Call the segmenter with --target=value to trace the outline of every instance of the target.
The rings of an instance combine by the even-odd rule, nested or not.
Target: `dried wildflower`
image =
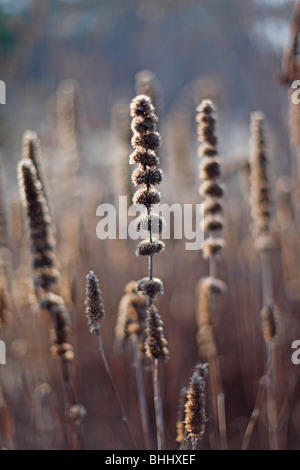
[[[54,242],[52,222],[49,213],[48,207],[43,192],[41,183],[38,179],[36,170],[31,160],[21,160],[18,167],[18,176],[23,198],[23,203],[26,209],[29,223],[32,258],[32,265],[35,270],[34,282],[37,290],[40,288],[45,291],[49,292],[58,279],[58,272],[55,268],[56,260],[54,253],[55,241]]]
[[[163,323],[160,316],[158,311],[154,305],[151,305],[148,310],[148,315],[147,319],[148,323],[147,330],[146,351],[147,356],[154,359],[159,359],[165,361],[167,361],[169,357],[168,345],[167,341],[164,336],[163,329]]]
[[[200,375],[196,370],[192,376],[187,394],[187,401],[185,407],[186,418],[185,419],[185,424],[188,435],[188,437],[192,439],[194,443],[203,436],[205,429],[205,424],[207,420],[206,415],[206,410],[205,385],[206,385],[204,377]]]
[[[156,294],[160,292],[162,295],[164,291],[164,290],[162,281],[158,278],[154,278],[150,280],[149,278],[145,277],[138,281],[138,290],[145,293],[148,297],[152,299],[155,298]]]
[[[23,155],[23,159],[27,159],[31,160],[36,170],[37,179],[40,181],[43,194],[47,201],[47,196],[46,185],[43,166],[41,159],[40,142],[37,133],[30,130],[26,130],[23,135],[23,149],[22,153]]]
[[[99,287],[99,281],[97,277],[93,271],[90,271],[86,276],[87,281],[86,286],[86,297],[85,301],[86,311],[86,316],[88,319],[88,325],[90,328],[90,332],[99,332],[100,328],[101,322],[105,315],[104,304],[103,305],[102,295],[101,291]]]
[[[268,173],[268,159],[265,148],[264,125],[264,116],[261,112],[256,112],[251,114],[251,137],[250,160],[250,197],[251,211],[253,223],[252,230],[253,237],[257,240],[261,236],[269,238],[271,210],[270,181]]]
[[[136,227],[137,231],[145,230],[146,231],[150,231],[151,229],[152,234],[161,234],[165,226],[164,219],[157,214],[151,212],[151,214],[144,214],[139,217],[136,221]]]
[[[144,240],[138,244],[136,251],[136,255],[139,256],[149,256],[159,252],[163,250],[165,246],[163,242],[159,240],[155,240],[151,241],[147,240]]]
[[[220,162],[217,156],[217,138],[215,134],[215,122],[214,113],[215,109],[211,100],[203,100],[197,109],[198,135],[198,139],[200,143],[199,150],[199,156],[201,159],[199,167],[200,178],[202,182],[199,189],[200,194],[204,199],[204,230],[209,234],[209,241],[204,244],[203,255],[205,259],[221,252],[225,241],[220,238],[220,233],[223,228],[223,219],[221,215],[223,211],[222,202],[222,198],[225,191],[219,181],[221,175]],[[213,244],[213,238],[217,240]]]

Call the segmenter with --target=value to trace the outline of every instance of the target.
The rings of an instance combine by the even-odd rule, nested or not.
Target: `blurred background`
[[[219,276],[229,287],[222,300],[215,327],[225,392],[229,447],[239,449],[252,411],[260,379],[264,371],[264,345],[259,314],[261,306],[259,264],[250,235],[250,211],[248,205],[248,157],[250,113],[259,109],[265,113],[275,199],[289,197],[293,153],[291,149],[288,130],[289,90],[278,80],[283,54],[291,43],[290,22],[295,1],[285,0],[57,0],[0,0],[0,79],[6,83],[6,104],[0,106],[0,145],[5,177],[2,195],[7,222],[6,253],[9,267],[8,288],[11,294],[10,316],[0,334],[7,344],[7,366],[1,366],[0,432],[2,447],[33,449],[71,447],[63,424],[65,411],[59,367],[48,354],[47,318],[39,313],[32,290],[27,228],[20,207],[16,168],[22,154],[22,135],[28,128],[38,133],[50,191],[52,212],[57,231],[57,252],[61,274],[60,290],[71,312],[75,353],[73,374],[78,396],[88,412],[84,423],[88,447],[102,449],[128,449],[129,445],[98,354],[95,338],[90,336],[84,316],[85,275],[92,268],[99,277],[107,312],[102,339],[140,448],[143,448],[136,400],[131,348],[119,355],[113,347],[118,305],[126,282],[146,276],[145,259],[135,259],[135,242],[115,240],[99,241],[96,236],[96,208],[101,203],[116,201],[119,195],[132,195],[128,157],[130,152],[129,103],[137,93],[152,87],[162,140],[160,155],[165,178],[161,188],[163,202],[200,203],[195,108],[203,98],[212,98],[217,108],[217,132],[226,188],[226,221],[224,258],[219,264]],[[183,240],[171,240],[155,264],[155,274],[164,280],[166,294],[157,301],[163,318],[170,351],[170,361],[161,367],[167,448],[176,449],[176,415],[180,389],[187,384],[199,357],[197,350],[195,312],[195,290],[198,280],[207,273],[207,264],[198,252],[185,252]],[[292,340],[300,339],[299,314],[300,285],[298,225],[282,226],[274,207],[274,285],[276,300],[284,317],[280,349],[281,379],[278,394],[280,413],[280,448],[299,449],[300,425],[299,370],[290,361]],[[249,446],[253,449],[268,448],[266,413],[264,408]],[[154,424],[149,373],[146,380],[152,430]],[[206,450],[213,447],[208,430],[201,444]]]

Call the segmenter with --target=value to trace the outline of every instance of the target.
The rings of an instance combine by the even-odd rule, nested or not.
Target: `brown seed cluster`
[[[158,292],[163,293],[163,284],[161,280],[153,277],[153,259],[154,255],[164,250],[165,244],[153,236],[162,233],[164,221],[158,214],[154,212],[152,206],[160,204],[160,194],[154,186],[162,182],[163,172],[156,167],[159,162],[158,151],[160,144],[160,135],[157,130],[157,119],[150,97],[143,95],[139,95],[131,102],[132,129],[133,133],[132,142],[134,150],[130,157],[130,163],[137,163],[138,167],[133,171],[132,180],[135,186],[142,185],[135,193],[133,197],[133,203],[145,206],[145,213],[137,221],[137,230],[148,232],[148,238],[139,243],[136,250],[136,256],[149,256],[149,276],[141,279],[137,282],[137,291],[148,297],[147,326],[147,336],[145,344],[146,354],[153,359],[167,360],[169,356],[167,344],[163,331],[163,323],[158,311],[152,302]]]
[[[99,281],[97,277],[93,271],[90,271],[86,276],[86,297],[85,301],[86,311],[86,316],[88,319],[88,325],[91,332],[99,333],[101,323],[105,315],[104,305],[101,291],[99,287]]]
[[[206,415],[206,409],[205,386],[206,388],[205,374],[203,375],[196,370],[192,376],[187,394],[187,399],[185,407],[185,426],[187,433],[188,437],[195,441],[199,439],[203,436],[205,429],[205,425],[207,420]]]
[[[253,222],[252,229],[252,233],[255,241],[255,245],[258,250],[265,249],[271,247],[270,230],[271,208],[270,181],[268,171],[268,159],[265,147],[264,124],[264,115],[260,112],[256,112],[251,114],[251,124],[250,128],[251,132],[250,161],[250,195],[251,213]]]
[[[41,309],[48,312],[52,321],[52,335],[53,345],[51,349],[54,356],[62,356],[64,360],[71,361],[74,357],[73,348],[69,340],[71,325],[70,315],[65,305],[63,298],[53,293],[52,290],[59,277],[59,273],[56,267],[55,246],[52,223],[47,203],[41,183],[38,177],[36,168],[31,158],[25,158],[19,163],[18,170],[18,174],[23,203],[26,209],[29,226],[32,258],[32,265],[34,272],[33,279],[36,293]],[[29,148],[29,139],[27,143],[27,151]]]
[[[200,355],[207,357],[211,348],[214,348],[212,325],[212,301],[214,296],[222,293],[227,288],[224,282],[216,278],[211,277],[207,277],[200,280],[197,289],[197,315],[196,319],[198,328],[197,337],[198,346]]]
[[[219,181],[221,175],[220,162],[218,158],[217,145],[217,138],[215,134],[215,122],[214,113],[215,109],[211,100],[203,100],[197,109],[198,136],[198,140],[200,144],[199,151],[199,156],[201,160],[199,167],[199,175],[202,182],[199,191],[204,199],[204,230],[208,235],[204,241],[202,253],[205,260],[220,253],[224,245],[224,241],[221,235],[224,223],[222,213],[223,213],[222,200],[224,191]]]
[[[160,315],[157,309],[154,305],[151,305],[147,311],[148,315],[147,320],[147,339],[145,344],[146,346],[146,353],[148,357],[165,361],[167,361],[169,358],[168,344],[163,331],[163,323]]]

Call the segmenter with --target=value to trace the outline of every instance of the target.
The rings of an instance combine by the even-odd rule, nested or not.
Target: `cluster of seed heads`
[[[224,245],[224,241],[221,236],[221,232],[223,228],[223,214],[222,199],[224,190],[219,181],[221,175],[220,164],[218,157],[217,146],[217,138],[215,134],[215,129],[214,106],[211,100],[203,100],[197,109],[198,137],[199,145],[199,156],[201,159],[199,167],[199,175],[202,182],[200,186],[199,191],[204,199],[204,229],[208,235],[205,240],[202,249],[203,257],[207,260],[210,256],[219,254]]]

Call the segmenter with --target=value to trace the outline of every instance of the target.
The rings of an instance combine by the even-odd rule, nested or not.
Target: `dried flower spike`
[[[88,319],[88,325],[90,328],[90,332],[99,332],[100,328],[101,322],[105,315],[105,311],[101,291],[99,287],[99,281],[97,277],[93,271],[90,271],[86,277],[87,281],[86,286],[86,297],[85,301],[86,311],[86,316]]]

